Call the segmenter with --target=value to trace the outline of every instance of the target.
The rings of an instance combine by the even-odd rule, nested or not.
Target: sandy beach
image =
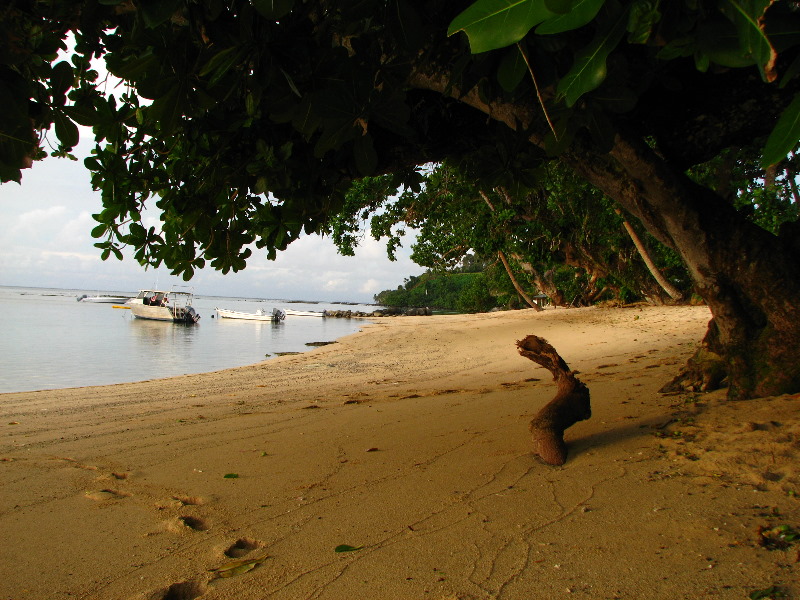
[[[231,370],[130,384],[0,395],[0,464],[1,600],[384,599],[745,599],[749,597],[800,597],[800,544],[780,535],[800,530],[800,395],[736,402],[726,402],[724,392],[658,394],[698,346],[710,317],[707,307],[633,307],[378,319],[361,332],[309,352]],[[547,339],[590,388],[593,416],[566,431],[569,459],[561,468],[545,465],[533,454],[528,422],[555,394],[551,374],[518,354],[515,342],[530,333]],[[773,587],[773,595],[750,596]]]

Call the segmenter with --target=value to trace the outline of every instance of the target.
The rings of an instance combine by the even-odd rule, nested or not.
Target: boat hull
[[[147,306],[133,301],[130,306],[132,313],[136,318],[152,320],[167,321],[174,321],[175,319],[170,309],[166,307],[161,307]]]
[[[199,318],[191,307],[181,308],[151,306],[147,306],[133,300],[129,306],[134,317],[141,319],[185,323],[195,323]]]
[[[192,293],[173,291],[142,290],[137,297],[133,299],[127,304],[134,316],[139,319],[174,322],[191,324],[197,322],[200,317],[191,305],[193,297]]]
[[[287,309],[285,312],[286,316],[316,317],[321,318],[326,316],[326,311],[300,311]]]
[[[275,308],[272,313],[265,313],[261,312],[253,313],[248,313],[239,311],[235,311],[226,309],[216,308],[216,312],[220,318],[259,321],[276,322],[281,320],[285,317],[285,313]]]

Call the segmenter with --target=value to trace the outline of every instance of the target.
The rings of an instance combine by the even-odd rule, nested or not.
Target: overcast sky
[[[88,174],[81,162],[49,158],[24,171],[21,186],[13,182],[0,185],[0,286],[49,287],[95,291],[132,291],[156,285],[162,288],[184,283],[180,277],[171,276],[166,269],[146,270],[131,258],[131,251],[122,262],[112,257],[103,262],[90,234],[96,223],[90,215],[101,210],[100,193],[92,191]],[[396,289],[407,276],[421,274],[425,270],[408,260],[410,239],[406,240],[396,262],[387,260],[385,246],[366,236],[355,257],[340,256],[329,238],[305,236],[295,242],[273,262],[266,259],[266,251],[254,248],[245,270],[224,275],[208,267],[196,273],[190,283],[197,294],[262,298],[362,302],[372,302],[374,294],[386,289]],[[82,129],[81,142],[74,153],[85,156],[93,145],[92,136]],[[158,215],[151,215],[146,226],[158,225]]]

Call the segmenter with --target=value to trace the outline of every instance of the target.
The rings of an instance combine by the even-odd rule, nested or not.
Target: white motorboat
[[[274,308],[271,314],[260,309],[253,313],[244,312],[218,308],[215,309],[220,318],[263,321],[280,321],[285,319],[286,313],[280,309]]]
[[[128,304],[135,318],[183,323],[196,323],[201,317],[191,305],[194,299],[193,292],[171,290],[167,291],[149,289],[140,291],[136,298],[130,300]]]
[[[91,296],[84,294],[77,297],[77,301],[91,303],[101,303],[124,304],[132,298],[129,296],[105,295],[97,295]]]
[[[288,309],[284,311],[287,316],[293,316],[316,317],[323,317],[327,316],[326,311],[301,311]]]

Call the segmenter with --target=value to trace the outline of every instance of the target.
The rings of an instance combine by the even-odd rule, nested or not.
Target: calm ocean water
[[[211,318],[216,306],[251,313],[260,308],[269,313],[274,308],[301,310],[347,309],[365,311],[375,307],[342,305],[327,303],[288,303],[284,301],[195,295],[194,307],[201,316],[200,323],[191,326],[132,318],[130,310],[113,308],[112,304],[94,304],[75,301],[78,295],[114,294],[119,292],[9,287],[0,286],[0,312],[4,320],[0,340],[0,393],[120,383],[210,371],[253,364],[279,352],[298,352],[312,349],[306,343],[331,341],[358,331],[367,321],[360,319],[289,317],[278,323]]]

